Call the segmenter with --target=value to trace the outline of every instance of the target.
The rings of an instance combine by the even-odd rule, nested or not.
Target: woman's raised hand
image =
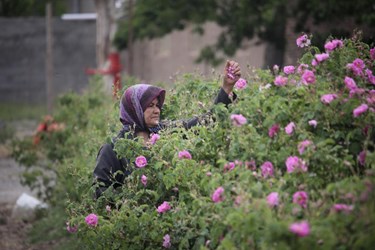
[[[222,87],[227,94],[230,94],[232,91],[235,84],[241,76],[241,72],[239,64],[237,62],[228,60],[226,63],[224,70],[224,76],[223,85]]]

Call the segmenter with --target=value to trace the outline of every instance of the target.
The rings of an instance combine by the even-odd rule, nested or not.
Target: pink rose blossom
[[[312,141],[309,140],[305,140],[301,142],[298,145],[298,150],[300,154],[301,155],[302,155],[307,147],[312,144]]]
[[[142,168],[146,166],[147,164],[147,160],[144,156],[140,155],[142,156],[138,156],[135,161],[135,163],[138,168]]]
[[[275,176],[274,175],[274,171],[273,164],[271,162],[267,161],[265,162],[261,165],[261,169],[262,175],[264,178],[271,177]]]
[[[375,60],[375,48],[371,48],[373,49],[370,49],[370,56],[371,60]]]
[[[143,175],[141,177],[141,182],[145,187],[147,184],[147,180],[148,180],[147,176]]]
[[[348,214],[354,209],[354,206],[353,205],[339,204],[334,204],[333,207],[332,207],[335,212],[342,212]]]
[[[178,154],[178,158],[181,159],[192,159],[192,158],[191,154],[186,150],[182,150],[184,151],[180,151]]]
[[[226,163],[224,166],[224,172],[230,171],[234,169],[236,165],[235,164],[234,162],[228,162],[230,163]]]
[[[231,66],[230,65],[227,69],[227,76],[228,78],[233,80],[234,78],[235,80],[234,72],[234,68]]]
[[[300,237],[304,237],[310,234],[310,227],[308,222],[307,221],[303,221],[299,223],[292,223],[289,228],[290,231]]]
[[[164,213],[170,210],[171,208],[168,202],[164,201],[159,207],[158,205],[157,212],[160,213]]]
[[[350,70],[357,76],[362,76],[363,74],[363,70],[365,67],[365,65],[362,59],[358,58],[351,63],[347,64],[346,68],[347,67]]]
[[[353,81],[355,80],[349,77],[347,75],[344,80],[344,82],[346,86],[349,90],[352,90],[357,89],[357,86],[355,81]]]
[[[372,84],[375,85],[375,76],[373,74],[371,70],[367,69],[365,70],[367,77],[368,81]]]
[[[318,63],[320,63],[328,59],[329,58],[329,54],[327,53],[323,53],[321,54],[317,54],[315,55],[315,59],[316,59]]]
[[[247,81],[243,78],[241,78],[236,82],[234,87],[240,90],[244,89],[244,87],[245,89],[247,85]]]
[[[295,67],[291,65],[287,66],[286,65],[283,69],[284,73],[288,75],[290,74],[294,74],[295,70]]]
[[[208,177],[212,176],[212,174],[209,170],[206,174],[206,176],[210,176]]]
[[[318,65],[318,61],[314,58],[313,60],[312,58],[311,65],[315,67],[316,66]]]
[[[354,89],[350,90],[349,95],[350,99],[351,98],[356,95],[360,97],[365,93],[365,89],[359,88]]]
[[[280,128],[278,124],[273,124],[275,125],[272,125],[268,132],[269,137],[272,138],[278,133]]]
[[[224,200],[223,194],[224,192],[224,188],[222,187],[218,187],[214,192],[212,195],[212,197],[211,197],[213,202],[216,203],[220,202]]]
[[[230,118],[231,118],[232,124],[233,126],[240,127],[243,125],[247,122],[247,120],[243,115],[239,114],[232,114]]]
[[[305,85],[311,84],[315,83],[316,79],[315,74],[311,71],[306,69],[303,74],[302,77],[302,83]]]
[[[302,48],[304,47],[308,47],[311,43],[310,39],[307,38],[309,37],[305,34],[301,36],[296,39],[296,43],[298,47]]]
[[[294,122],[290,122],[285,128],[285,132],[289,135],[292,135],[294,131],[295,127],[296,127]]]
[[[269,194],[266,199],[267,199],[267,201],[268,205],[272,208],[273,207],[278,206],[279,202],[279,196],[277,192],[273,192]]]
[[[353,110],[353,116],[356,117],[357,117],[364,113],[368,110],[368,105],[366,104],[361,104],[361,105]]]
[[[308,194],[306,192],[302,191],[297,191],[299,192],[294,193],[293,198],[293,203],[297,204],[304,208],[306,208],[308,199]]]
[[[309,66],[306,64],[300,64],[297,69],[297,72],[302,75],[304,72]]]
[[[364,150],[360,152],[358,156],[358,162],[363,166],[365,165],[366,157],[366,151]]]
[[[169,234],[165,234],[167,235],[164,235],[163,240],[163,247],[166,248],[170,248],[171,246],[170,238]]]
[[[87,216],[86,215],[85,221],[88,226],[92,227],[96,227],[98,223],[98,216],[95,214],[92,213],[90,214]]]
[[[314,127],[315,129],[317,125],[317,121],[315,120],[310,120],[308,123],[309,125]]]
[[[321,100],[322,103],[327,104],[328,104],[337,98],[337,95],[335,94],[326,94],[322,96],[320,100]]]
[[[341,40],[336,39],[326,43],[324,47],[327,52],[331,52],[337,48],[343,47],[343,43],[342,40]]]
[[[277,76],[274,81],[274,84],[277,86],[285,86],[287,84],[288,80],[288,78],[283,76]]]
[[[160,135],[156,134],[152,134],[150,138],[150,143],[153,145],[160,139]]]
[[[296,156],[292,156],[288,157],[285,164],[286,164],[288,174],[299,170],[303,172],[307,172],[307,167],[304,162],[299,158]]]
[[[66,222],[66,227],[67,225],[66,230],[70,233],[76,233],[78,229],[78,226],[71,226],[69,222]]]

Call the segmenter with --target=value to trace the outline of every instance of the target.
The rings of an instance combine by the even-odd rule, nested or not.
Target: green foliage
[[[68,95],[61,99],[62,105],[55,116],[56,121],[65,123],[64,142],[59,141],[58,137],[46,137],[38,151],[51,161],[58,162],[54,168],[57,176],[55,189],[50,201],[58,207],[65,206],[69,225],[78,229],[73,236],[77,248],[92,249],[163,249],[163,236],[169,234],[171,241],[171,249],[371,249],[374,243],[375,225],[374,209],[375,205],[375,133],[373,127],[375,120],[373,93],[374,89],[366,74],[355,76],[346,65],[358,57],[364,60],[366,69],[374,70],[374,62],[369,55],[369,46],[358,40],[343,40],[344,46],[336,49],[329,54],[329,58],[315,66],[311,66],[311,61],[320,51],[315,47],[308,47],[299,62],[308,64],[313,70],[316,80],[313,84],[304,84],[300,73],[288,74],[263,70],[256,70],[246,76],[249,84],[245,89],[235,91],[239,97],[227,108],[220,104],[213,107],[212,103],[220,84],[219,78],[212,80],[190,75],[183,75],[168,93],[162,119],[185,119],[195,115],[204,114],[204,124],[185,131],[178,123],[160,132],[160,139],[153,145],[144,145],[141,140],[122,139],[117,141],[114,148],[120,156],[125,156],[132,162],[140,155],[146,156],[149,162],[145,168],[137,168],[131,163],[132,174],[126,177],[124,185],[114,190],[111,186],[97,201],[93,199],[94,190],[92,173],[98,148],[115,135],[119,128],[117,119],[118,105],[106,105],[97,98],[97,91],[89,92],[82,96]],[[286,162],[289,156],[297,156],[307,167],[307,171],[287,171]],[[292,223],[306,221],[311,229],[304,238],[290,231]],[[344,82],[345,76],[353,77],[360,92],[351,94]],[[248,121],[241,126],[234,126],[230,118],[232,114],[242,114]],[[308,193],[306,205],[299,205],[293,196],[298,190]],[[98,225],[92,228],[85,223],[85,217],[92,213],[98,215]],[[262,165],[267,161],[271,162],[274,169],[272,176],[264,176]],[[224,191],[220,202],[214,202],[212,196],[217,187],[222,187]],[[369,109],[355,117],[352,111],[363,103],[367,103]],[[278,205],[271,206],[267,198],[271,192],[278,192]],[[288,83],[284,86],[275,86],[274,81],[276,76],[288,77]],[[336,94],[337,98],[329,104],[322,103],[321,97],[326,94]],[[171,209],[162,214],[156,210],[165,200],[170,204]],[[188,149],[193,159],[180,159],[178,153]],[[276,123],[281,127],[277,134],[271,137],[268,130]],[[299,149],[300,142],[310,139],[311,143],[303,152]],[[285,128],[292,121],[296,126],[292,133],[286,133]],[[345,210],[337,210],[336,204],[346,205]],[[141,179],[143,175],[147,176],[147,184],[143,186]],[[55,149],[53,156],[48,154],[48,147]],[[317,121],[317,127],[308,124],[312,119]],[[49,145],[57,142],[64,144],[60,147]],[[229,162],[235,167],[228,171]],[[71,112],[73,106],[78,112]]]
[[[81,193],[69,194],[71,198],[67,208],[71,225],[78,226],[77,238],[85,248],[162,249],[163,235],[170,234],[172,249],[328,249],[337,248],[348,249],[359,248],[368,249],[372,248],[375,218],[372,212],[375,206],[374,177],[375,158],[374,149],[374,112],[369,110],[358,117],[353,117],[353,110],[365,101],[373,87],[366,77],[355,77],[345,67],[360,55],[367,62],[366,68],[374,70],[373,61],[368,61],[369,46],[354,40],[344,40],[345,46],[330,53],[330,58],[315,67],[316,83],[308,85],[301,84],[301,74],[296,73],[288,76],[288,85],[280,87],[271,84],[276,77],[269,71],[257,71],[247,79],[249,83],[246,89],[237,91],[238,99],[227,109],[222,105],[210,106],[220,83],[189,75],[182,76],[175,87],[168,93],[163,114],[164,118],[181,119],[209,111],[213,113],[204,126],[197,126],[187,131],[179,126],[161,131],[159,141],[147,148],[140,142],[126,139],[119,140],[114,147],[120,156],[126,156],[132,163],[138,155],[144,155],[149,159],[146,168],[135,168],[122,187],[116,190],[110,189],[95,202],[92,198],[93,189],[91,176],[92,166],[78,157],[70,172],[75,172],[74,178],[79,178],[75,185]],[[285,164],[289,156],[299,156],[308,167],[308,171],[288,173]],[[307,237],[299,237],[288,230],[291,223],[306,220],[312,229]],[[351,97],[343,82],[346,75],[354,78],[358,87],[365,90],[364,95]],[[293,202],[293,193],[304,190],[309,196],[306,209]],[[230,120],[230,114],[241,114],[247,118],[247,123],[240,127],[233,126]],[[266,161],[271,161],[274,167],[274,176],[270,178],[263,177],[261,166]],[[300,62],[310,64],[315,53],[320,53],[317,47],[309,47]],[[225,189],[223,202],[215,203],[211,200],[213,191],[220,186]],[[85,224],[84,218],[91,213],[99,215],[99,223],[94,229]],[[279,204],[271,209],[265,198],[272,192],[279,192]],[[340,96],[329,104],[321,103],[321,96],[328,93],[335,93]],[[335,211],[334,204],[345,204],[354,208],[347,213]],[[268,136],[269,128],[274,124],[279,124],[281,129],[273,139]],[[313,144],[302,153],[298,151],[299,142],[309,139]],[[167,200],[172,209],[164,213],[157,213],[157,207]],[[178,151],[189,150],[193,159],[179,159]],[[289,135],[283,130],[292,120],[296,126],[294,133]],[[366,151],[365,165],[358,162],[358,153]],[[230,171],[223,170],[228,162],[235,162],[235,168]],[[142,174],[148,177],[147,186],[141,184]],[[313,119],[319,122],[315,128],[308,123]]]
[[[0,16],[8,17],[31,16],[45,16],[46,5],[48,2],[52,2],[52,9],[53,15],[58,16],[66,12],[66,1],[62,0],[56,0],[52,1],[48,0],[0,0]]]
[[[372,27],[375,20],[373,9],[369,7],[373,4],[371,0],[361,1],[360,3],[352,1],[340,1],[332,0],[321,3],[317,0],[308,2],[301,0],[297,1],[273,0],[260,1],[238,0],[234,1],[220,0],[209,0],[193,1],[175,0],[165,1],[150,0],[146,1],[135,1],[131,23],[126,19],[120,25],[114,41],[115,45],[121,50],[127,47],[130,25],[132,29],[132,36],[134,40],[141,40],[145,38],[154,38],[161,37],[175,30],[181,30],[189,23],[193,25],[193,31],[200,34],[204,33],[202,26],[205,22],[212,21],[224,28],[216,41],[202,49],[196,62],[205,62],[215,66],[224,59],[216,52],[223,52],[224,57],[233,56],[244,40],[258,37],[270,43],[283,54],[285,43],[285,30],[288,18],[296,21],[295,30],[298,32],[310,29],[308,20],[318,23],[337,21],[343,23],[342,27],[326,25],[328,30],[322,31],[323,39],[330,34],[339,37],[349,36],[353,30],[348,30],[345,21],[350,23],[352,19],[357,24],[364,24]],[[276,64],[282,64],[282,58],[274,58],[269,62],[267,62],[268,66]],[[371,34],[366,34],[366,38],[375,39]],[[316,39],[323,43],[316,33]]]

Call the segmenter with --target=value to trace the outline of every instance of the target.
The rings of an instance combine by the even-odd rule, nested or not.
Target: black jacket
[[[125,177],[131,174],[131,165],[127,159],[123,158],[119,159],[113,149],[114,144],[116,140],[120,138],[124,138],[126,133],[131,131],[129,127],[124,126],[124,128],[119,132],[118,136],[114,138],[110,144],[104,144],[100,149],[97,156],[95,169],[94,170],[94,184],[98,185],[95,192],[95,197],[98,198],[106,189],[112,185],[114,189],[120,186],[124,183]],[[215,100],[215,104],[222,103],[226,105],[226,106],[232,102],[229,97],[222,88],[219,93]],[[195,117],[186,121],[179,122],[187,129],[200,124],[201,118],[199,117]],[[160,126],[161,130],[162,128],[169,127],[175,123],[171,123],[161,123]],[[128,133],[128,139],[133,139],[133,137]],[[236,95],[234,94],[232,99],[236,99]]]

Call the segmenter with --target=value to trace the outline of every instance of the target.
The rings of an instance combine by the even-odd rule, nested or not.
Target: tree
[[[196,61],[201,62],[207,62],[214,65],[219,63],[218,50],[227,56],[233,56],[242,43],[244,39],[250,39],[256,36],[270,45],[266,55],[266,65],[278,64],[282,66],[285,43],[285,29],[289,18],[297,20],[295,28],[296,32],[304,31],[312,23],[320,23],[329,22],[333,20],[350,20],[358,24],[374,25],[375,19],[374,5],[372,0],[363,0],[359,2],[330,0],[323,2],[316,0],[311,1],[297,0],[217,0],[167,0],[163,1],[153,0],[140,0],[135,2],[132,26],[133,32],[132,36],[134,40],[161,37],[175,30],[181,30],[189,23],[195,25],[194,32],[205,33],[201,25],[208,21],[214,21],[224,29],[215,44],[205,47]],[[119,50],[127,48],[129,27],[126,18],[120,25],[114,41]],[[329,31],[334,35],[344,34],[341,30],[336,27],[330,27]]]
[[[50,0],[0,0],[0,16],[5,17],[31,16],[45,16],[46,3]],[[53,8],[52,13],[56,16],[63,14],[66,10],[66,1],[62,0],[54,0],[52,6]]]

